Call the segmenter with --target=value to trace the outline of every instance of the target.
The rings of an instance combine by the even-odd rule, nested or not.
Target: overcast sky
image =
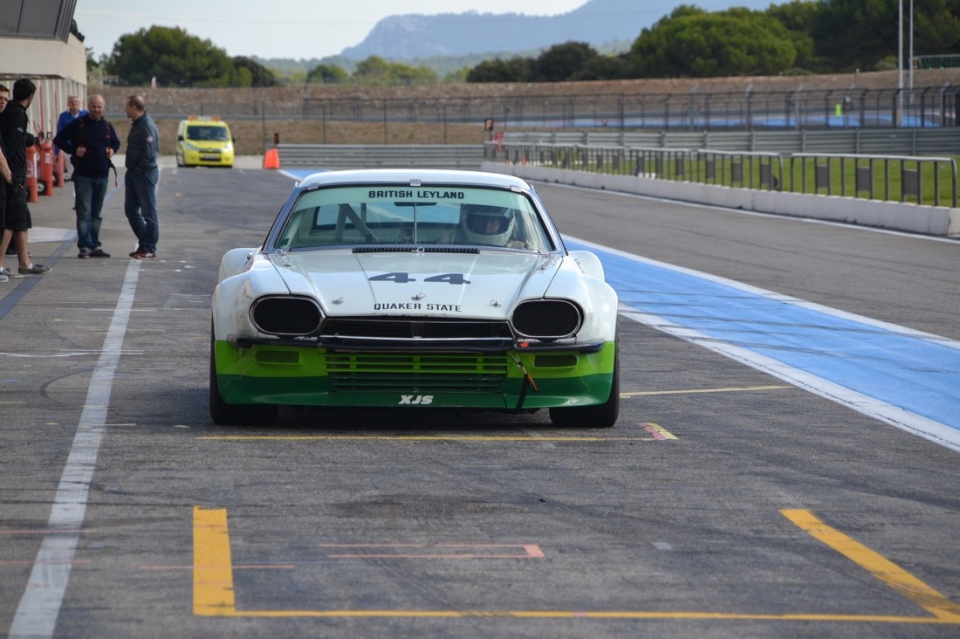
[[[263,58],[311,59],[339,54],[344,48],[360,43],[380,19],[392,15],[476,12],[481,13],[520,13],[530,15],[558,15],[582,6],[588,0],[404,0],[400,3],[396,0],[157,0],[149,3],[126,0],[77,0],[75,14],[78,29],[85,37],[84,46],[93,48],[95,58],[110,53],[120,36],[154,25],[177,26],[226,50],[230,56],[253,55]]]

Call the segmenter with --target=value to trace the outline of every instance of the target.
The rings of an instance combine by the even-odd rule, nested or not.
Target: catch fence
[[[226,119],[295,119],[328,122],[362,122],[452,124],[494,122],[497,130],[534,129],[564,130],[571,129],[702,131],[738,131],[897,128],[939,128],[960,126],[960,86],[931,86],[907,89],[862,89],[852,85],[845,90],[804,89],[802,84],[790,91],[756,91],[704,92],[694,88],[685,93],[659,93],[631,92],[590,95],[512,95],[457,97],[453,96],[394,98],[364,97],[301,97],[292,99],[226,103],[197,92],[196,97],[180,94],[175,97],[156,94],[150,105],[154,117],[181,119],[191,115],[218,115]],[[108,104],[108,113],[122,113],[122,104]]]

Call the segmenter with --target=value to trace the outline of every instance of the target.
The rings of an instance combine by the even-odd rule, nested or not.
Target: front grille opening
[[[328,375],[332,389],[339,392],[434,392],[483,393],[500,392],[507,375],[510,364],[505,356],[449,354],[335,353],[328,353],[327,358]]]
[[[256,358],[258,362],[265,363],[288,364],[299,364],[300,356],[297,351],[289,350],[265,350],[261,349],[256,351]]]
[[[367,318],[329,318],[322,327],[321,337],[365,338],[378,339],[425,339],[429,340],[458,339],[512,339],[513,335],[507,323],[502,321],[482,321],[450,319],[432,319],[399,317],[383,318]]]
[[[567,368],[576,366],[578,361],[577,356],[573,355],[559,354],[561,355],[537,355],[535,358],[535,366],[539,368]]]

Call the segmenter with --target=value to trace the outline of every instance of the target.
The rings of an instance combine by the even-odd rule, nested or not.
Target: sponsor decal
[[[415,198],[437,200],[461,200],[465,199],[465,193],[461,191],[424,190],[402,189],[388,189],[386,190],[369,190],[368,195],[369,199],[403,199]]]
[[[432,311],[461,313],[462,309],[461,305],[433,303],[405,302],[401,303],[375,303],[373,307],[375,311],[390,310],[421,310]]]
[[[472,283],[465,279],[464,275],[460,273],[446,273],[424,278],[423,282],[438,283],[446,283],[454,285],[466,285]],[[405,272],[392,272],[369,277],[368,281],[390,281],[396,283],[404,284],[418,281]]]

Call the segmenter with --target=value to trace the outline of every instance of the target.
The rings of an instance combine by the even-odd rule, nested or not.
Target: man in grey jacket
[[[156,192],[159,176],[158,162],[159,148],[159,134],[156,126],[150,115],[146,113],[143,97],[137,95],[128,96],[126,104],[126,112],[132,123],[127,140],[125,163],[126,170],[125,185],[125,213],[138,242],[137,249],[129,255],[135,259],[148,259],[156,257],[156,246],[159,235],[156,201]]]

